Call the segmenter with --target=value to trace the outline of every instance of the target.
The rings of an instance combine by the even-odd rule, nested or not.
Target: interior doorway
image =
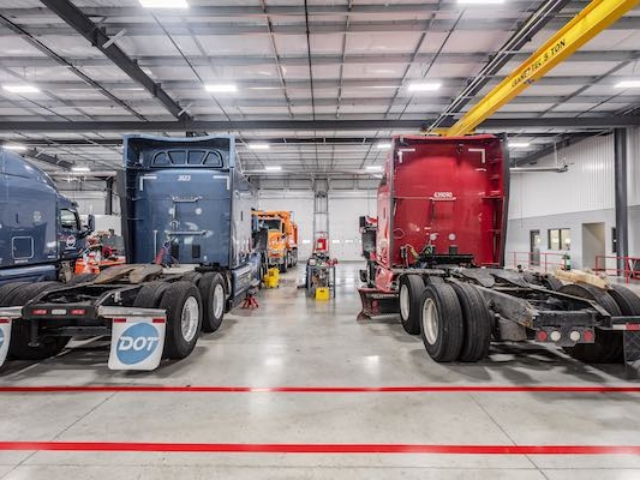
[[[596,256],[604,256],[606,252],[606,244],[605,225],[604,221],[599,223],[586,223],[582,225],[582,268],[596,268]]]
[[[540,266],[540,261],[541,237],[540,230],[530,230],[530,266]]]

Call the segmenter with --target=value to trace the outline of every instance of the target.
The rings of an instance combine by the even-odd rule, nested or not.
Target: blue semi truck
[[[220,327],[225,313],[245,298],[250,289],[259,285],[262,255],[253,249],[251,208],[255,197],[254,190],[236,167],[235,138],[231,136],[172,138],[138,135],[124,137],[124,169],[118,177],[122,214],[122,228],[127,255],[127,265],[106,269],[96,278],[78,285],[66,286],[45,282],[20,290],[18,295],[3,297],[3,288],[8,290],[11,286],[0,287],[0,333],[4,327],[5,346],[0,345],[0,365],[3,352],[16,358],[37,359],[55,355],[73,335],[112,336],[109,368],[148,370],[156,368],[162,358],[179,359],[188,356],[195,347],[200,331],[213,332]]]
[[[76,204],[59,193],[55,185],[46,173],[13,152],[0,148],[0,285],[18,281],[30,282],[49,280],[69,280],[69,274],[74,271],[75,261],[81,256],[84,249],[84,239],[93,231],[93,216],[90,216],[89,226],[82,226]]]

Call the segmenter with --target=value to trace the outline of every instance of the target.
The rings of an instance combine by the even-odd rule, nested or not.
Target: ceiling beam
[[[391,14],[407,14],[413,17],[420,16],[428,17],[436,13],[459,13],[466,8],[454,0],[449,0],[434,4],[426,4],[416,8],[416,3],[378,4],[363,4],[353,5],[351,9],[346,5],[335,4],[329,5],[315,5],[309,6],[309,14],[316,16],[324,15],[355,16],[385,16]],[[192,6],[186,11],[182,12],[172,11],[171,15],[182,18],[197,17],[236,17],[295,16],[304,17],[304,7],[300,5],[275,5],[264,8],[257,6],[229,6]],[[83,7],[83,12],[88,16],[101,18],[143,16],[147,13],[139,6],[116,6],[94,7]],[[510,12],[520,12],[531,8],[531,0],[511,0],[504,4],[492,6],[492,12],[503,14]],[[46,9],[35,7],[9,8],[3,9],[7,15],[19,17],[46,17],[49,13]],[[586,4],[585,0],[573,0],[568,6],[568,10],[579,10]]]
[[[144,71],[115,44],[109,44],[110,36],[104,33],[101,28],[91,20],[77,7],[67,0],[41,0],[45,5],[54,12],[67,24],[89,41],[118,67],[133,80],[144,88],[162,103],[165,108],[176,118],[191,119],[179,104],[172,99],[163,89],[160,85],[153,81]]]
[[[520,96],[513,99],[509,104],[528,105],[538,105],[562,103],[567,104],[575,103],[584,104],[597,104],[605,102],[609,104],[626,105],[634,106],[640,104],[640,94],[629,91],[611,98],[611,95],[582,95],[573,97],[541,95]],[[352,107],[361,106],[388,106],[388,99],[383,97],[343,97],[340,102],[335,98],[315,98],[315,107],[335,107],[339,104]],[[222,107],[259,108],[287,107],[287,102],[281,98],[266,98],[262,99],[240,98],[225,98],[221,97],[216,99]],[[98,108],[105,109],[111,109],[118,105],[114,102],[106,100],[70,100],[62,102],[54,99],[39,102],[45,108],[61,108],[66,107],[90,109]],[[399,96],[397,101],[406,101],[413,97],[412,106],[420,106],[449,105],[453,97],[446,96],[430,97],[415,97]],[[182,96],[182,103],[194,103],[194,107],[202,109],[207,107],[218,108],[214,103],[197,96]],[[15,100],[11,101],[0,99],[0,109],[19,108],[29,108],[34,104],[27,100]],[[154,107],[156,104],[154,99],[130,100],[129,105],[137,109]],[[311,107],[311,98],[297,98],[290,102],[293,107]]]
[[[262,130],[285,130],[308,131],[398,130],[411,130],[417,132],[427,128],[431,120],[278,120],[206,121],[151,121],[147,122],[125,121],[76,121],[72,122],[48,121],[0,121],[0,132],[105,132],[109,131],[129,132],[142,131],[162,132],[203,131],[218,132]],[[528,128],[541,128],[592,129],[640,126],[640,116],[603,115],[596,117],[502,118],[492,118],[487,120],[479,127],[483,129],[506,130]]]
[[[311,34],[316,35],[373,33],[401,33],[447,32],[454,28],[460,31],[512,31],[517,20],[513,18],[483,19],[469,17],[455,24],[455,19],[437,19],[432,22],[425,20],[402,20],[367,22],[351,22],[346,29],[344,24],[333,22],[314,22],[310,24]],[[167,32],[172,35],[179,36],[199,35],[204,36],[222,35],[227,36],[264,36],[269,34],[264,23],[224,23],[207,21],[171,23],[161,26],[155,23],[146,22],[134,23],[127,21],[106,23],[101,26],[101,33],[111,37],[126,28],[128,37],[143,36],[166,36]],[[69,35],[69,26],[55,24],[45,25],[24,24],[30,33],[37,36]],[[278,35],[287,35],[304,36],[307,30],[304,23],[292,23],[279,24],[272,24],[273,34]],[[624,17],[610,28],[613,30],[637,30],[640,26],[640,17]],[[556,31],[567,22],[568,18],[554,17],[544,27]]]
[[[403,86],[400,78],[368,78],[364,79],[344,79],[342,83],[343,88],[387,88],[391,91]],[[600,77],[594,76],[577,75],[575,76],[547,76],[537,81],[535,85],[556,86],[572,86],[577,89],[581,86],[595,82]],[[234,83],[240,90],[261,89],[283,89],[278,78],[264,79],[230,79],[220,78],[215,81],[221,83]],[[77,90],[90,87],[83,82],[51,79],[52,80],[34,81],[40,89],[53,91],[65,89]],[[196,81],[182,80],[167,80],[161,84],[169,90],[193,90],[204,91],[202,84]],[[102,83],[103,87],[108,88],[113,91],[140,88],[136,83],[126,81],[106,81]],[[314,80],[314,89],[336,89],[340,84],[340,80],[336,78],[320,78]],[[467,77],[442,78],[443,85],[442,90],[461,87],[469,83]],[[299,89],[308,90],[310,85],[309,79],[291,79],[286,84],[287,89]],[[621,79],[612,77],[598,82],[601,85],[614,85]],[[505,78],[504,76],[496,76],[489,79],[497,84]],[[203,95],[203,99],[208,97]]]
[[[351,65],[366,64],[405,64],[412,62],[412,56],[408,54],[367,54],[347,55],[343,59],[342,55],[313,55],[314,65],[336,65],[347,64]],[[251,56],[205,56],[189,55],[189,62],[194,66],[209,66],[213,64],[220,67],[227,66],[273,66],[273,56],[263,56],[259,55]],[[419,63],[430,63],[435,60],[440,64],[460,64],[484,62],[490,58],[490,54],[484,52],[466,53],[442,53],[436,58],[435,54],[423,53],[416,55],[414,62]],[[621,62],[635,59],[638,51],[630,50],[612,50],[600,51],[577,51],[568,62]],[[41,56],[16,56],[0,56],[0,66],[17,68],[28,67],[46,67],[58,65],[54,60]],[[178,55],[139,55],[132,59],[141,67],[161,67],[188,66],[184,58]],[[113,64],[109,59],[102,57],[84,57],[67,57],[68,61],[77,67],[108,66]],[[301,66],[307,66],[307,56],[285,55],[279,57],[281,65],[286,67]],[[524,61],[529,53],[517,53],[511,59],[515,61]]]

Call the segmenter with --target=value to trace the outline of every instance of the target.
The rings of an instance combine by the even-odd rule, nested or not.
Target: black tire
[[[400,279],[399,296],[401,324],[406,332],[412,335],[419,335],[421,330],[420,323],[421,302],[422,296],[425,286],[422,277],[415,275],[402,275]]]
[[[145,284],[143,288],[138,293],[134,301],[133,307],[144,308],[158,308],[163,295],[170,285],[169,283],[157,281]]]
[[[577,359],[586,363],[616,363],[621,361],[623,356],[623,338],[620,332],[616,332],[609,330],[597,330],[594,344],[579,344],[572,347],[565,347],[564,349],[568,354]],[[587,299],[594,301],[604,308],[610,315],[617,316],[622,315],[620,309],[613,298],[605,291],[591,285],[583,284],[569,284],[562,287],[558,292]]]
[[[160,302],[159,308],[166,310],[167,321],[163,357],[170,359],[181,359],[186,357],[194,350],[197,341],[202,322],[202,303],[200,293],[197,287],[190,282],[178,281],[180,282],[171,283],[164,293]],[[195,332],[190,339],[185,338],[182,331],[181,319],[188,300],[193,298],[197,302],[198,308],[198,324]]]
[[[78,285],[84,283],[88,283],[93,281],[97,276],[96,274],[90,273],[84,273],[82,274],[76,275],[69,280],[66,284],[67,286],[71,286]]]
[[[44,337],[40,339],[40,345],[33,347],[29,345],[30,341],[30,330],[31,326],[29,322],[22,320],[17,320],[13,322],[8,354],[12,359],[34,361],[42,360],[56,355],[62,351],[69,341],[71,337]],[[10,306],[20,306],[24,305],[48,289],[55,288],[60,285],[58,282],[41,282],[39,283],[31,284],[20,289],[13,297]]]
[[[191,271],[193,272],[189,272],[182,277],[182,280],[190,282],[197,286],[202,278],[203,274],[199,272],[195,271]]]
[[[220,274],[211,272],[205,274],[200,282],[199,287],[202,299],[203,309],[203,315],[202,330],[207,333],[214,332],[221,326],[226,308],[226,296],[227,296],[224,279]],[[223,296],[221,311],[218,303],[220,292],[221,288]]]
[[[543,286],[549,290],[555,291],[559,291],[565,284],[555,276],[550,274],[542,275],[542,282]]]
[[[624,316],[633,316],[640,315],[640,298],[636,294],[626,287],[619,285],[613,285],[611,290],[608,291],[609,295],[613,298]]]
[[[437,362],[453,362],[459,357],[462,347],[464,338],[464,322],[462,308],[458,299],[456,292],[451,285],[443,283],[428,285],[424,291],[421,301],[420,315],[421,319],[421,334],[425,347],[431,358]],[[430,309],[431,317],[426,313]],[[435,328],[429,326],[432,321]]]
[[[21,288],[28,286],[33,284],[30,282],[12,282],[1,286],[0,289],[0,306],[4,307],[11,306],[13,297],[15,293]]]
[[[462,346],[458,360],[464,362],[476,362],[481,360],[487,356],[490,348],[492,328],[492,315],[482,295],[473,285],[453,283],[451,285],[456,293],[462,309],[464,324],[464,336]]]

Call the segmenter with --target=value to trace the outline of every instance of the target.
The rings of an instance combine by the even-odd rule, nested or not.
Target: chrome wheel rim
[[[423,332],[428,343],[432,345],[436,343],[438,334],[437,309],[435,303],[431,298],[427,298],[423,304],[422,319]]]
[[[183,338],[187,342],[191,342],[197,334],[199,314],[199,306],[196,298],[191,296],[186,301],[183,307],[181,317],[181,330]]]
[[[221,284],[218,284],[214,289],[213,304],[214,316],[216,319],[221,317],[223,313],[224,305],[224,290]]]
[[[400,292],[400,306],[401,316],[403,320],[408,319],[410,311],[409,296],[409,290],[406,284],[402,284]]]

